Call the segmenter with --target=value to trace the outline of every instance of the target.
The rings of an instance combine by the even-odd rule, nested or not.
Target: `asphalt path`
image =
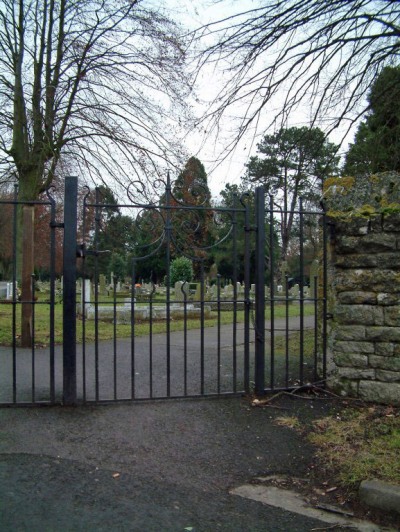
[[[157,400],[71,407],[17,408],[0,408],[0,530],[37,532],[94,531],[178,531],[201,532],[228,531],[275,532],[323,530],[327,527],[322,521],[232,494],[233,490],[267,475],[283,475],[307,479],[313,466],[313,448],[296,432],[274,422],[279,415],[295,415],[305,424],[322,415],[331,407],[326,401],[303,401],[284,397],[272,408],[253,408],[245,398],[231,396],[211,399],[187,399]],[[48,392],[49,349],[36,349],[34,360],[28,350],[17,349],[17,400],[32,400],[32,382],[35,400],[45,399]],[[232,388],[232,356],[236,353],[237,380],[239,384],[243,349],[243,326],[238,327],[234,349],[232,327],[224,326],[220,335],[221,388]],[[113,394],[113,342],[101,342],[98,347],[100,398]],[[165,335],[156,335],[152,338],[154,395],[166,393]],[[149,340],[138,336],[135,340],[135,376],[138,394],[148,395]],[[208,392],[216,384],[216,329],[206,329],[204,339],[204,384]],[[131,344],[129,339],[117,341],[117,394],[125,393],[131,376]],[[182,356],[185,341],[182,332],[171,334],[171,392],[182,393]],[[187,389],[195,391],[199,389],[199,331],[191,331],[186,340],[188,374]],[[2,347],[0,351],[2,370],[0,374],[0,394],[3,401],[12,398],[10,349]],[[86,367],[86,394],[89,399],[95,394],[94,345],[85,347]],[[61,394],[61,348],[56,348],[56,393]],[[78,371],[79,393],[83,394],[82,379],[82,345],[78,350]],[[284,334],[284,321],[276,320],[277,335]],[[298,330],[299,320],[291,320],[290,331]],[[313,327],[313,321],[306,317],[304,327]]]
[[[129,399],[133,396],[137,399],[192,396],[239,392],[244,389],[244,324],[238,324],[235,331],[231,325],[223,325],[218,332],[217,327],[205,328],[202,341],[200,329],[188,331],[186,337],[183,331],[171,332],[170,337],[168,362],[166,334],[134,337],[134,342],[129,338],[107,341],[77,345],[77,384],[79,401],[100,401]],[[25,349],[16,348],[16,402],[45,402],[50,400],[50,352],[48,348]],[[0,403],[13,402],[13,353],[11,347],[0,347]],[[284,386],[287,380],[291,385],[299,379],[299,352],[294,352],[291,356],[286,376],[286,361],[281,357],[274,361],[274,386]],[[61,345],[55,347],[55,393],[57,401],[61,401],[63,381],[62,376],[62,363],[63,357]],[[269,354],[270,338],[270,323],[266,321],[266,385],[270,385],[271,369],[271,359]],[[276,319],[274,337],[287,333],[285,319]],[[250,333],[250,375],[254,375],[254,329]],[[298,317],[289,319],[290,334],[300,329],[300,321]],[[306,361],[304,367],[306,377],[312,379],[313,361]],[[307,315],[304,319],[304,328],[314,328],[314,318]],[[201,355],[201,341],[204,345],[204,355]]]
[[[227,531],[275,532],[325,530],[327,525],[319,521],[231,494],[232,490],[261,476],[277,474],[307,479],[313,460],[313,449],[297,432],[273,423],[277,416],[296,415],[305,423],[324,413],[329,405],[322,401],[287,400],[276,404],[276,408],[254,408],[242,398],[231,397],[215,399],[156,401],[95,406],[0,409],[0,527],[2,531],[56,532],[75,531],[182,531],[202,532]]]

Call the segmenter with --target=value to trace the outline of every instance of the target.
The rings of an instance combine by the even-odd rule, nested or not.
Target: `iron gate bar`
[[[184,283],[181,287],[181,291],[183,295],[184,301],[184,396],[187,396],[188,392],[187,383],[187,372],[188,368],[187,363],[187,294],[185,289],[184,291],[184,286],[187,282],[186,279]]]
[[[323,213],[322,217],[323,237],[323,302],[322,325],[323,361],[323,382],[326,383],[327,373],[327,363],[326,359],[327,351],[327,281],[327,263],[328,259],[327,254],[327,217],[324,203],[321,202]]]
[[[67,176],[65,182],[64,215],[64,247],[63,260],[64,264],[63,291],[63,403],[67,405],[75,405],[77,401],[76,358],[76,270],[77,248],[77,176]]]
[[[233,346],[232,350],[233,376],[233,390],[235,394],[237,390],[236,380],[237,382],[237,214],[235,211],[233,214],[233,231],[232,235],[233,241],[233,255],[232,259],[233,263]],[[237,206],[237,197],[235,194],[234,199],[234,205]]]
[[[274,198],[271,194],[269,197],[269,252],[270,256],[269,261],[270,269],[269,267],[270,277],[270,326],[271,330],[270,339],[270,389],[274,391],[275,381],[275,290],[274,286],[275,268],[274,243]]]
[[[62,224],[57,224],[56,219],[56,204],[54,199],[50,194],[48,190],[46,193],[50,203],[50,226],[51,230],[50,235],[50,334],[49,338],[50,342],[50,397],[51,403],[55,403],[55,287],[56,265],[56,228],[63,227]]]
[[[250,394],[250,313],[251,309],[250,292],[250,238],[251,232],[249,210],[249,205],[244,203],[244,198],[242,195],[241,203],[245,208],[245,222],[244,231],[245,237],[244,260],[244,322],[245,326],[244,333],[244,388],[246,393]]]
[[[221,293],[221,275],[217,273],[217,333],[217,362],[218,366],[217,375],[217,387],[218,395],[221,391],[221,303],[220,299]]]
[[[202,260],[200,265],[201,269],[200,280],[200,299],[201,297],[200,306],[200,316],[201,330],[200,337],[201,343],[200,341],[201,365],[201,394],[204,395],[205,384],[204,379],[205,381],[205,373],[204,350],[205,345],[204,342],[204,261]]]
[[[149,378],[150,398],[154,397],[153,396],[153,322],[152,318],[153,308],[153,297],[155,290],[154,284],[152,287],[152,291],[150,295],[149,308],[150,315],[149,332]],[[152,272],[151,274],[151,280],[152,278]]]
[[[94,323],[95,331],[95,388],[96,400],[99,401],[99,334],[98,325],[99,321],[98,308],[98,259],[97,261],[98,253],[98,243],[100,224],[101,220],[99,203],[100,199],[100,193],[99,188],[96,188],[95,193],[96,203],[97,205],[95,209],[95,222],[94,245],[95,258],[94,265],[94,292],[95,304],[94,309],[95,319]]]
[[[264,288],[265,268],[265,260],[264,256],[265,242],[265,196],[264,187],[257,187],[255,191],[256,239],[256,274],[255,279],[256,283],[255,306],[256,315],[255,320],[256,325],[255,336],[255,392],[258,396],[264,394],[265,384],[265,292]]]
[[[35,278],[34,274],[31,274],[31,289],[32,299],[31,303],[32,311],[31,323],[32,327],[31,336],[32,343],[31,352],[31,367],[32,377],[31,375],[32,381],[32,403],[35,403],[35,305],[34,301],[35,291]]]
[[[312,280],[310,278],[310,287],[312,281],[314,288],[313,294],[314,292],[314,315],[315,319],[314,324],[314,381],[317,381],[318,375],[317,376],[318,352],[318,290],[318,277],[314,276]]]
[[[300,215],[299,224],[300,250],[300,302],[299,300],[300,308],[300,376],[300,386],[303,386],[304,382],[304,222],[303,203],[303,199],[301,196],[299,199],[299,217]]]
[[[289,286],[288,275],[285,275],[285,296],[286,300],[285,309],[285,382],[287,388],[289,385]]]
[[[17,295],[16,291],[17,273],[17,242],[18,220],[18,204],[17,202],[18,188],[15,184],[14,189],[13,228],[13,278],[12,301],[12,314],[13,318],[12,329],[13,338],[12,343],[12,365],[13,387],[13,403],[17,403],[17,387],[16,380],[17,382],[16,367],[16,315]]]
[[[113,382],[114,396],[114,400],[116,400],[118,395],[117,392],[117,316],[116,293],[116,276],[113,276],[112,283],[113,281]]]
[[[134,291],[135,277],[136,279],[135,265],[136,265],[135,261],[132,261],[132,275],[131,298],[131,399],[135,399],[135,376],[136,372],[135,367],[135,310]]]
[[[166,258],[167,274],[166,279],[167,285],[166,296],[167,294],[166,305],[167,333],[167,397],[170,397],[171,393],[170,382],[171,363],[170,332],[170,294],[171,296],[170,287],[170,260],[171,262],[170,252],[172,227],[171,216],[171,189],[170,172],[167,173],[166,198],[166,222],[165,226],[166,248]]]

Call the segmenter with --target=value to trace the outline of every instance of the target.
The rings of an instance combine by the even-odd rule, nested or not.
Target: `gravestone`
[[[1,281],[0,284],[0,299],[6,299],[7,297],[7,287],[8,283],[3,281]]]
[[[175,301],[177,301],[181,302],[185,301],[185,294],[187,295],[186,299],[188,299],[189,293],[189,287],[188,283],[185,283],[181,281],[177,281],[175,284]]]
[[[229,300],[233,299],[234,293],[234,288],[232,284],[228,284],[228,285],[224,287],[224,297]]]
[[[291,297],[298,299],[299,297],[300,291],[299,284],[295,284],[291,289],[289,292]]]
[[[107,295],[106,284],[106,278],[104,274],[100,274],[99,279],[99,292],[101,296],[105,296]]]

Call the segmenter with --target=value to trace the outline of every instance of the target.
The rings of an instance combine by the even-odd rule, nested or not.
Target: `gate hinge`
[[[111,253],[111,250],[87,250],[85,244],[81,244],[77,246],[77,257],[83,258],[87,256],[94,256],[96,257],[102,254]]]
[[[64,223],[62,222],[50,222],[50,224],[49,224],[51,228],[64,228]]]

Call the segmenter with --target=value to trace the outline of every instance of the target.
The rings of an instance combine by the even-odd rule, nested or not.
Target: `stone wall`
[[[343,395],[348,395],[366,400],[400,405],[400,174],[386,173],[361,180],[346,178],[328,180],[325,186],[325,197],[331,231],[328,258],[328,308],[331,318],[328,322],[328,385]]]

